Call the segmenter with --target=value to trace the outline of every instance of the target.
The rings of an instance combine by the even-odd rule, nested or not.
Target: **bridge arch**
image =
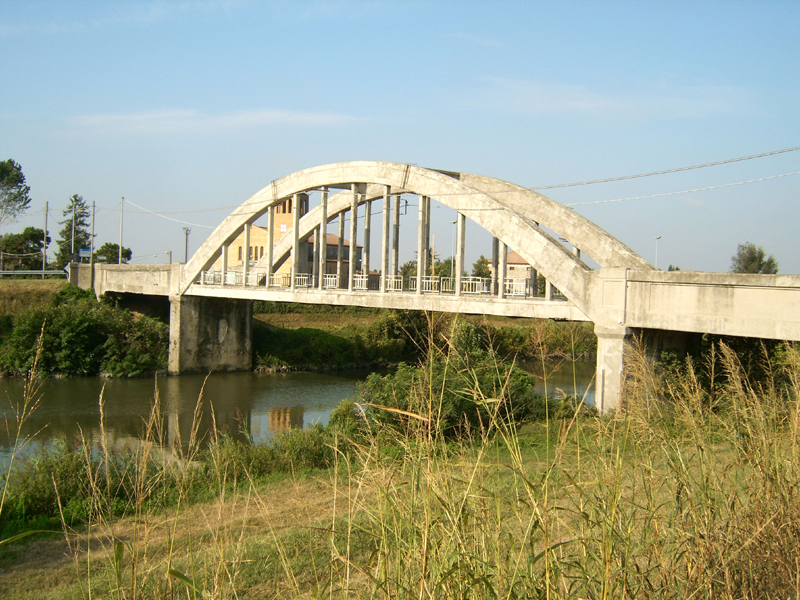
[[[644,260],[593,223],[546,197],[513,184],[481,176],[435,170],[406,164],[371,161],[359,161],[330,164],[303,170],[274,181],[247,200],[223,221],[193,256],[184,269],[179,289],[181,294],[185,293],[202,271],[208,269],[220,255],[222,247],[236,239],[246,223],[252,223],[274,206],[297,194],[328,187],[336,190],[355,183],[364,186],[364,194],[359,196],[358,204],[389,194],[412,193],[433,198],[467,217],[517,252],[555,286],[591,320],[595,320],[589,298],[592,270],[542,228],[546,227],[566,237],[603,267],[652,268]],[[351,208],[352,192],[344,191],[331,197],[328,203],[328,221]],[[304,238],[321,223],[321,209],[317,207],[303,216],[298,227],[298,236]],[[291,243],[288,235],[275,246],[275,259],[285,256]]]

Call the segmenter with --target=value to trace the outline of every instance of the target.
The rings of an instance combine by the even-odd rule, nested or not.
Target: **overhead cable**
[[[128,203],[145,212],[162,218],[182,224],[197,227],[211,229],[215,229],[215,227],[210,226],[201,224],[193,223],[177,219],[152,211],[140,206],[129,200],[127,200]]]
[[[800,174],[800,171],[788,173],[738,182],[681,191],[663,193],[636,197],[624,198],[565,204],[565,206],[579,206],[619,202],[670,196],[716,189],[724,188],[785,177]]]
[[[632,175],[603,179],[580,182],[545,186],[531,187],[528,189],[535,190],[539,190],[560,188],[602,183],[618,181],[679,172],[727,164],[796,151],[800,150],[800,146],[754,155],[709,163],[641,174]]]

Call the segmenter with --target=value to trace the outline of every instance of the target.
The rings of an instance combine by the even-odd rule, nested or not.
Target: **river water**
[[[278,432],[315,423],[327,424],[330,413],[342,399],[356,395],[356,384],[368,375],[368,370],[337,373],[280,373],[276,374],[220,373],[208,376],[192,375],[146,379],[106,379],[92,378],[49,379],[42,382],[37,392],[38,406],[22,424],[21,436],[30,440],[23,455],[59,439],[77,448],[85,440],[94,448],[100,448],[102,434],[100,426],[100,399],[102,394],[106,441],[109,448],[117,451],[135,447],[146,433],[147,423],[157,397],[159,414],[154,430],[160,442],[167,446],[186,445],[191,435],[196,406],[201,398],[198,434],[204,437],[215,428],[235,437],[261,442]],[[554,365],[546,365],[547,378],[542,378],[541,364],[521,364],[537,377],[537,391],[544,393],[546,383],[548,395],[586,395],[587,403],[593,403],[593,388],[590,384],[594,371],[594,362],[566,364],[553,373]],[[7,464],[17,438],[14,407],[22,404],[25,382],[17,379],[0,380],[2,411],[6,423],[0,423],[0,464]]]

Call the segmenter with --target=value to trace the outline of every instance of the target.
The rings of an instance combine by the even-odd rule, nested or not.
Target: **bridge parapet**
[[[144,294],[148,295],[169,296],[173,285],[176,286],[180,280],[183,264],[175,263],[166,265],[122,265],[100,264],[94,265],[95,269],[94,287],[98,296],[108,292]]]
[[[760,275],[694,272],[626,271],[626,300],[623,317],[626,326],[642,328],[800,341],[800,275]]]

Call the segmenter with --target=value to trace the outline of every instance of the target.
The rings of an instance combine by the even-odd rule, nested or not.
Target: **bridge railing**
[[[386,277],[386,290],[389,292],[403,292],[403,277],[398,275],[390,275]]]
[[[310,275],[306,273],[299,273],[295,275],[295,288],[306,288],[310,287],[311,279]]]
[[[324,274],[323,277],[323,289],[339,289],[339,276],[335,274]]]
[[[421,282],[421,289],[422,293],[438,293],[440,290],[440,277],[423,276]]]
[[[287,288],[291,287],[291,274],[287,273],[272,273],[270,276],[270,282],[269,287]]]
[[[369,277],[370,276],[366,275],[357,274],[353,276],[353,290],[365,291],[369,289]]]
[[[529,286],[529,279],[513,278],[506,278],[504,283],[505,287],[505,296],[524,297],[528,296]]]
[[[417,280],[415,276],[410,276],[405,279],[404,284],[404,291],[409,291],[416,292],[417,288]]]
[[[462,279],[462,293],[467,294],[490,294],[491,281],[489,278],[473,277],[466,277]]]

